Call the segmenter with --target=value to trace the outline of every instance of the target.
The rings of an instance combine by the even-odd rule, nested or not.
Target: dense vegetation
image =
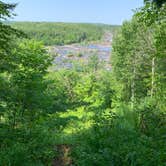
[[[165,153],[166,149],[165,139],[166,89],[166,26],[165,20],[166,12],[166,4],[163,4],[150,1],[146,1],[145,6],[137,11],[130,22],[125,22],[113,42],[113,49],[111,61],[113,67],[113,71],[105,71],[96,56],[90,58],[88,64],[84,65],[84,70],[80,71],[72,70],[48,71],[48,68],[51,64],[52,58],[40,42],[28,39],[24,39],[24,34],[8,25],[3,24],[4,19],[11,17],[15,5],[6,4],[0,1],[0,80],[0,166],[43,166],[48,165],[105,166],[143,166],[164,166],[166,157]],[[16,40],[22,35],[22,39]]]
[[[35,39],[39,41],[41,41],[46,45],[62,45],[66,44],[79,43],[85,41],[93,41],[100,40],[105,30],[113,31],[114,32],[118,26],[112,26],[100,24],[86,24],[62,23],[56,23],[36,22],[14,22],[10,25],[15,28],[19,29],[25,32],[31,39]]]

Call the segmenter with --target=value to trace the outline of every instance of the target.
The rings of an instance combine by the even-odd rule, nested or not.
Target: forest
[[[105,70],[97,57],[93,56],[84,67],[86,70],[63,69],[56,71],[49,70],[52,65],[53,57],[47,51],[46,46],[51,45],[59,45],[75,43],[76,42],[100,40],[103,32],[103,26],[99,25],[52,23],[4,23],[9,19],[15,15],[14,10],[17,4],[11,4],[0,1],[0,166],[164,166],[166,162],[166,67],[166,5],[165,0],[146,0],[143,7],[136,10],[130,21],[125,21],[114,36],[112,45],[111,62],[112,67],[111,71]]]
[[[76,43],[92,41],[100,40],[105,30],[106,30],[110,31],[114,33],[119,26],[111,26],[102,24],[98,24],[74,23],[62,23],[34,22],[10,22],[7,24],[11,24],[12,27],[21,30],[26,33],[26,34],[30,39],[34,39],[38,41],[42,41],[44,45],[49,45],[47,46],[54,45],[60,45]]]

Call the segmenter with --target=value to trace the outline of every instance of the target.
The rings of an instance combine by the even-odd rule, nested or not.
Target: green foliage
[[[16,28],[25,32],[30,38],[35,39],[39,41],[41,41],[46,45],[62,45],[66,44],[79,43],[85,41],[93,41],[100,40],[105,30],[106,29],[110,29],[108,30],[112,31],[117,28],[111,27],[110,27],[106,25],[86,24],[63,23],[53,23],[35,22],[37,23],[29,22],[13,22],[11,23],[12,27]]]
[[[162,33],[165,34],[165,30],[163,28],[162,30],[158,27],[165,27],[165,23],[158,25],[153,25],[149,28],[143,23],[138,22],[137,16],[133,18],[132,22],[124,23],[124,24],[120,33],[116,39],[114,40],[112,58],[113,70],[115,74],[117,80],[123,85],[124,89],[122,96],[126,101],[130,101],[134,102],[139,100],[141,97],[152,96],[160,96],[165,94],[165,71],[163,70],[166,66],[165,65],[165,46],[163,37],[157,35]],[[157,44],[160,43],[160,46]],[[160,93],[161,88],[162,92]]]
[[[79,58],[83,56],[83,55],[80,51],[77,55],[78,58],[79,56]]]
[[[74,89],[74,90],[76,94],[76,101],[82,105],[83,103],[84,105],[94,109],[95,107],[96,109],[103,108],[107,108],[111,107],[112,102],[112,98],[114,95],[114,91],[111,86],[112,85],[110,81],[110,73],[105,72],[105,73],[102,71],[97,74],[97,77],[96,74],[88,74],[80,79]]]
[[[13,10],[16,6],[16,4],[8,4],[1,1],[0,2],[0,19],[5,19],[12,16],[14,14],[12,12]]]
[[[76,164],[82,166],[87,164],[90,165],[99,165],[104,166],[109,165],[113,165],[117,166],[122,165],[162,165],[164,162],[164,152],[165,148],[163,147],[164,143],[164,137],[161,137],[161,132],[154,137],[154,135],[148,136],[141,133],[138,129],[138,120],[139,114],[129,111],[129,107],[124,106],[119,108],[121,109],[114,113],[109,111],[101,113],[98,119],[96,124],[89,129],[82,132],[77,136],[77,145],[73,151],[72,155]]]
[[[17,5],[13,4],[7,4],[1,1],[0,2],[0,60],[1,58],[0,65],[0,72],[7,71],[8,71],[12,70],[12,66],[13,67],[11,62],[13,59],[13,57],[11,55],[11,50],[13,46],[14,48],[14,43],[12,42],[15,35],[16,36],[20,36],[23,34],[20,31],[16,30],[10,26],[9,25],[5,25],[1,22],[7,19],[9,16],[9,18],[14,14],[11,14],[11,12],[15,7]]]
[[[16,124],[17,115],[19,120],[24,119],[24,114],[28,114],[26,115],[30,117],[31,121],[33,117],[45,107],[45,99],[44,94],[47,87],[47,83],[45,82],[44,77],[47,71],[48,66],[51,64],[51,59],[41,44],[33,41],[22,41],[18,46],[13,49],[11,55],[16,58],[12,62],[13,68],[12,72],[1,75],[1,83],[5,89],[5,95],[2,95],[1,101],[2,103],[1,107],[5,108],[4,116],[6,116],[6,121],[9,121],[9,123],[13,123],[14,127]],[[4,82],[5,78],[9,81]],[[3,93],[3,88],[2,91]]]
[[[166,5],[165,0],[155,0],[151,2],[151,1],[147,0],[145,4],[145,6],[138,10],[136,14],[141,22],[143,22],[148,26],[150,26],[155,23],[156,24],[160,24],[164,22],[166,13]]]
[[[156,5],[158,6],[156,7],[161,7],[163,3],[164,5],[165,1],[166,0],[144,0],[145,3],[149,3],[147,2],[154,3]]]
[[[166,90],[165,69],[165,43],[166,25],[164,21],[165,14],[164,5],[156,7],[153,3],[146,3],[145,7],[133,17],[132,21],[124,23],[119,33],[114,40],[112,57],[112,71],[105,71],[96,55],[91,57],[86,65],[82,66],[83,70],[64,70],[48,72],[48,68],[51,64],[52,59],[44,47],[41,43],[33,40],[17,40],[18,31],[0,22],[0,120],[0,166],[26,166],[30,165],[39,166],[51,165],[57,161],[63,162],[68,158],[72,160],[72,165],[85,166],[108,166],[106,165],[124,166],[128,165],[135,166],[143,165],[148,166],[165,165],[165,139]],[[43,23],[12,23],[12,26],[24,30],[30,37],[34,36],[38,40],[42,40],[46,45],[59,44],[59,45],[100,39],[104,29],[109,30],[109,26],[85,24]],[[2,20],[12,15],[11,12],[15,5],[4,4],[0,0],[0,19]],[[67,147],[59,150],[58,147]],[[151,9],[150,14],[146,12]],[[76,55],[81,57],[81,54]]]
[[[5,165],[19,166],[26,165],[49,165],[52,161],[52,159],[55,155],[52,148],[53,144],[53,134],[49,131],[46,126],[36,125],[37,120],[44,110],[45,106],[46,108],[44,94],[47,87],[47,82],[45,82],[44,76],[46,75],[48,66],[51,64],[51,59],[47,53],[45,49],[40,43],[34,41],[24,40],[19,41],[19,42],[14,38],[22,33],[12,28],[8,25],[4,25],[1,21],[0,23],[0,55],[1,59],[0,66],[0,150],[0,165],[4,166]],[[5,19],[11,16],[11,12],[15,6],[15,5],[6,4],[0,1],[0,18]],[[15,39],[15,43],[14,44],[13,39]]]
[[[53,134],[46,126],[38,125],[33,124],[33,128],[30,128],[25,126],[21,128],[13,130],[2,128],[0,130],[1,145],[0,158],[0,165],[2,166],[7,165],[18,166],[22,166],[35,165],[33,166],[39,165],[37,166],[47,165],[51,164],[52,160],[55,155],[53,146],[54,144],[54,139]]]

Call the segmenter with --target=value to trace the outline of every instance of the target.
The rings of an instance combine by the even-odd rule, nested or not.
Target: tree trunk
[[[152,71],[151,75],[152,73],[151,82],[151,97],[153,97],[154,93],[154,88],[155,84],[154,86],[155,76],[155,58],[153,56],[152,61]]]
[[[135,76],[136,72],[135,65],[134,63],[133,70],[133,74],[131,82],[131,108],[133,109],[134,108],[135,96]]]

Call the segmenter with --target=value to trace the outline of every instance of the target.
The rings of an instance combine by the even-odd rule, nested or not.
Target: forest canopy
[[[116,29],[120,26],[115,26],[100,24],[96,24],[76,23],[57,23],[37,22],[12,22],[11,25],[14,28],[21,30],[27,34],[29,38],[34,39],[38,41],[42,41],[45,45],[62,45],[76,43],[92,41],[100,40],[106,30],[114,33]]]

